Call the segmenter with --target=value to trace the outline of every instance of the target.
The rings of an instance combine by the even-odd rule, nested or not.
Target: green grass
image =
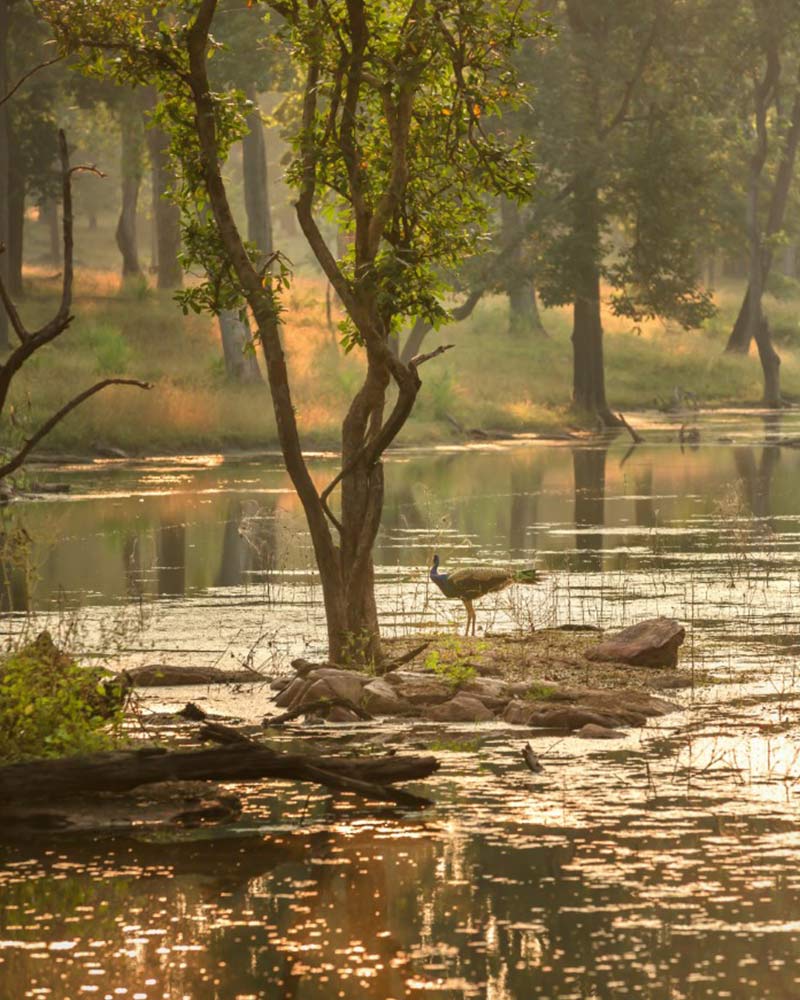
[[[131,453],[205,451],[274,447],[277,438],[267,386],[240,387],[226,380],[216,323],[208,317],[183,316],[169,294],[160,294],[140,283],[121,288],[114,273],[79,270],[71,329],[27,364],[13,394],[15,429],[4,434],[21,437],[80,389],[109,376],[130,376],[154,383],[151,392],[122,387],[106,390],[64,421],[48,439],[50,451],[86,453],[97,445],[119,447]],[[577,423],[570,409],[571,379],[570,311],[544,310],[547,337],[509,335],[505,299],[496,296],[483,301],[470,319],[430,335],[425,349],[451,342],[456,348],[421,368],[423,384],[417,406],[400,439],[401,445],[459,440],[450,418],[467,429],[551,432]],[[746,358],[722,353],[743,289],[731,285],[718,294],[719,314],[701,331],[684,332],[653,322],[640,329],[605,315],[607,390],[612,407],[627,411],[669,404],[676,392],[693,394],[702,406],[757,404],[762,390],[760,366],[754,352]],[[324,286],[318,279],[299,276],[285,298],[286,342],[297,413],[306,447],[335,446],[347,403],[360,383],[364,364],[357,351],[345,357],[324,321]],[[768,298],[766,305],[782,358],[782,381],[785,392],[800,396],[800,298],[791,287],[792,298]],[[55,308],[59,283],[51,270],[37,269],[30,274],[22,311],[30,326],[46,320]]]

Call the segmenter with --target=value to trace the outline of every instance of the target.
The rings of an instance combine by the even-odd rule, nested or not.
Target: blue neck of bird
[[[442,580],[447,578],[447,574],[439,572],[439,565],[438,561],[435,561],[430,571],[430,579],[433,581]]]

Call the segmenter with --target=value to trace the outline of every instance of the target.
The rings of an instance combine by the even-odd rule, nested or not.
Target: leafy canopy
[[[337,266],[345,292],[368,293],[380,314],[384,337],[405,317],[423,315],[438,323],[444,318],[442,274],[485,246],[493,194],[502,194],[520,201],[530,197],[535,172],[527,139],[512,136],[503,123],[503,113],[525,100],[511,57],[522,40],[547,32],[544,20],[523,2],[471,0],[306,1],[250,4],[254,36],[264,37],[264,21],[285,43],[304,94],[287,126],[294,153],[287,171],[291,184],[311,201],[314,214],[333,212],[354,238],[349,253]],[[225,257],[208,210],[190,89],[187,45],[191,23],[203,3],[193,0],[167,4],[140,0],[38,0],[39,11],[49,20],[63,49],[80,53],[84,72],[131,84],[156,84],[161,99],[155,116],[172,138],[172,154],[179,179],[175,196],[183,208],[186,265],[202,268],[209,279],[183,293],[185,308],[220,310],[242,302],[244,295]],[[242,91],[222,83],[212,96],[220,160],[244,133],[248,104]],[[227,50],[217,38],[225,31],[212,23],[211,80],[231,79],[232,73],[213,73],[215,58],[231,66],[243,35],[241,10]],[[287,275],[274,276],[261,261],[264,283],[279,286]],[[349,332],[350,342],[362,340],[357,315]]]

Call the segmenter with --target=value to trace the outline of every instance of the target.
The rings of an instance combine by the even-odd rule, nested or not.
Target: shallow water
[[[550,573],[542,587],[513,590],[479,604],[478,626],[493,631],[571,621],[617,626],[658,612],[678,616],[689,628],[682,664],[719,682],[678,694],[682,710],[612,745],[552,735],[533,737],[546,770],[536,777],[525,770],[518,752],[528,733],[495,724],[443,728],[415,723],[368,727],[310,727],[307,738],[320,748],[434,750],[443,769],[418,789],[436,800],[436,807],[416,816],[294,786],[277,791],[242,787],[246,814],[227,834],[196,832],[179,841],[127,836],[10,845],[0,877],[0,997],[206,998],[353,997],[607,998],[792,997],[800,995],[800,879],[795,861],[800,838],[796,785],[800,775],[800,703],[795,664],[800,641],[794,605],[800,593],[800,452],[770,443],[774,434],[800,434],[800,418],[787,414],[779,429],[754,414],[727,413],[699,419],[701,444],[682,448],[674,441],[681,421],[641,416],[648,443],[631,451],[622,438],[607,448],[527,442],[394,455],[387,466],[388,508],[377,552],[380,605],[387,633],[408,634],[423,626],[462,624],[462,613],[427,587],[424,569],[435,549],[449,566],[476,560],[538,564]],[[210,458],[102,465],[47,474],[72,486],[70,495],[25,504],[26,529],[39,545],[39,580],[34,597],[12,572],[5,629],[21,629],[26,604],[53,627],[70,624],[70,603],[90,604],[92,623],[81,636],[88,650],[102,646],[118,662],[252,663],[277,670],[293,655],[320,646],[318,599],[297,504],[275,457],[229,461]],[[240,718],[260,719],[268,691],[258,686],[244,690],[187,689],[148,696],[145,710],[182,705],[188,698]],[[322,484],[331,473],[332,462],[321,456],[315,466]]]

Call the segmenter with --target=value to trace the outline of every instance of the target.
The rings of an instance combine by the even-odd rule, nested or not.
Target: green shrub
[[[93,357],[96,371],[104,375],[115,375],[124,374],[128,369],[131,358],[131,349],[121,332],[115,325],[105,322],[89,325],[81,331],[81,340]]]
[[[101,670],[81,666],[57,648],[45,631],[31,644],[7,656],[0,666],[0,760],[6,762],[34,757],[55,757],[73,753],[93,752],[112,748],[118,740],[122,721],[123,689]]]
[[[475,667],[465,660],[464,651],[458,640],[450,639],[445,642],[445,650],[448,655],[447,659],[443,659],[441,651],[434,649],[428,654],[424,663],[424,667],[449,684],[452,688],[456,689],[475,678],[477,671]],[[482,651],[478,648],[478,652]]]

